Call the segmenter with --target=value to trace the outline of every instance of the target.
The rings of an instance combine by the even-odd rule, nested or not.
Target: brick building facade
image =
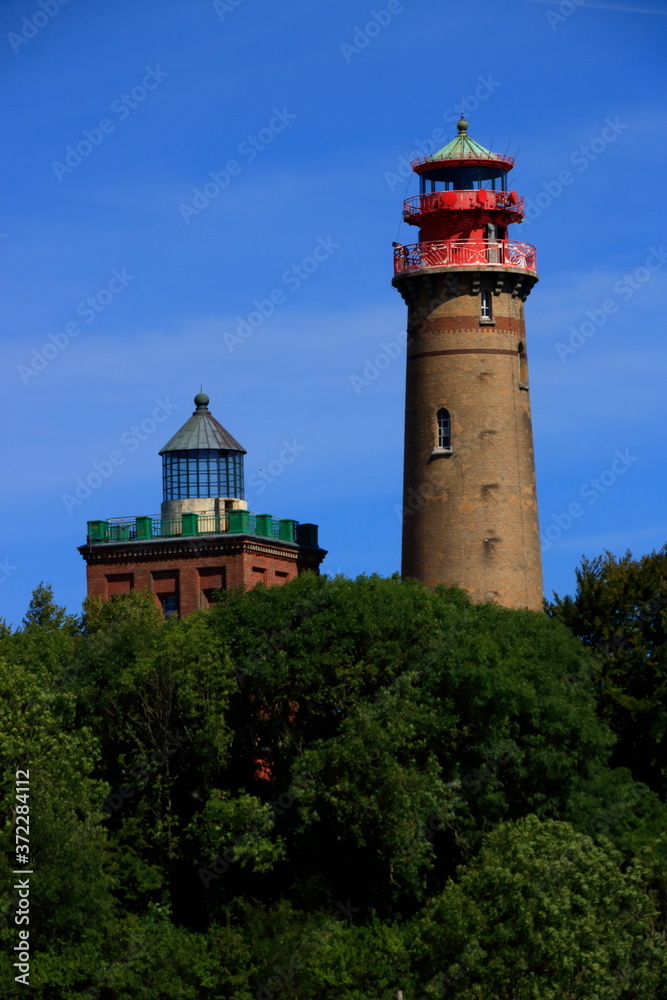
[[[89,521],[87,543],[78,549],[87,563],[87,593],[108,600],[114,595],[144,588],[153,594],[166,616],[175,613],[182,615],[211,606],[217,590],[241,586],[248,588],[261,582],[268,586],[284,584],[306,570],[317,572],[326,553],[318,547],[318,526],[249,512],[244,497],[243,462],[245,451],[208,411],[208,397],[199,393],[194,414],[161,451],[163,462],[163,499],[161,515]]]

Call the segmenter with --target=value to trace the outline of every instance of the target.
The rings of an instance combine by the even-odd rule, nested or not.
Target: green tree
[[[124,861],[119,865],[120,895],[125,905],[140,907],[150,901],[168,904],[172,878],[179,867],[184,881],[196,875],[192,836],[181,842],[194,815],[221,786],[221,774],[230,752],[229,701],[237,685],[227,654],[210,626],[210,617],[201,613],[164,622],[150,594],[136,593],[113,599],[106,604],[88,601],[85,618],[85,638],[76,666],[76,684],[80,694],[80,721],[92,724],[101,737],[105,777],[113,790],[105,802],[106,824],[115,834]]]
[[[427,907],[416,923],[420,928],[417,962],[426,975],[422,981],[428,997],[448,996],[464,1000],[586,1000],[598,996],[610,1000],[655,1000],[665,984],[665,943],[654,927],[655,908],[647,892],[647,874],[637,863],[623,869],[622,859],[609,842],[597,845],[565,823],[528,817],[500,826],[486,837],[480,853]]]
[[[27,629],[39,628],[43,629],[47,628],[55,630],[62,629],[69,631],[78,631],[78,623],[75,617],[67,614],[66,609],[56,604],[53,595],[52,587],[41,582],[33,592],[29,606],[23,621],[23,626]]]
[[[47,954],[62,954],[62,964],[71,971],[92,970],[105,930],[114,917],[113,861],[106,833],[100,825],[100,805],[109,787],[93,774],[99,763],[99,743],[90,729],[76,727],[74,694],[64,689],[48,656],[40,657],[38,634],[33,634],[29,647],[18,635],[11,657],[0,656],[0,837],[3,845],[0,902],[2,915],[0,977],[2,997],[20,996],[24,987],[13,982],[16,972],[9,957],[18,941],[15,916],[19,900],[13,889],[19,877],[11,873],[20,866],[15,838],[19,828],[14,824],[18,813],[28,817],[29,865],[22,866],[35,872],[29,878],[30,925],[21,925],[29,931],[35,969]],[[15,778],[28,776],[17,797]],[[44,634],[45,645],[50,649],[53,635]],[[50,626],[33,626],[49,632]],[[21,840],[21,857],[26,854]]]
[[[239,695],[229,703],[234,750],[216,788],[244,788],[273,802],[286,793],[293,803],[276,822],[276,835],[286,838],[286,858],[272,892],[292,884],[298,905],[305,908],[346,895],[388,917],[408,912],[424,894],[440,887],[460,862],[474,856],[485,828],[529,812],[558,817],[581,805],[608,753],[610,735],[596,718],[593,696],[586,684],[571,681],[586,675],[588,657],[564,627],[540,614],[470,604],[462,593],[443,589],[433,594],[419,584],[372,578],[326,580],[304,575],[286,587],[227,593],[206,619],[225,647],[239,681]],[[435,869],[436,855],[446,862]],[[258,757],[264,777],[258,781]]]
[[[629,552],[619,559],[610,553],[592,560],[584,559],[577,573],[577,587],[574,597],[557,597],[548,607],[549,614],[563,622],[593,653],[593,668],[587,682],[594,688],[601,718],[610,725],[617,738],[612,760],[614,764],[629,768],[635,778],[648,784],[665,798],[667,791],[667,550],[666,546],[661,550],[634,560]]]
[[[408,1000],[426,991],[473,989],[455,964],[464,959],[481,983],[476,997],[500,998],[510,959],[488,973],[477,964],[490,926],[517,913],[525,896],[528,913],[553,912],[554,938],[536,919],[528,926],[544,969],[563,979],[562,947],[569,946],[565,902],[578,878],[574,919],[585,914],[582,935],[598,918],[610,939],[598,963],[605,974],[572,985],[606,983],[607,972],[643,1000],[661,968],[652,933],[665,930],[665,811],[657,796],[625,769],[606,766],[613,735],[597,713],[590,654],[563,623],[543,614],[471,604],[461,591],[375,577],[331,580],[306,574],[285,586],[223,592],[215,608],[164,621],[150,593],[87,601],[81,625],[75,625],[41,593],[22,632],[0,631],[0,756],[6,847],[11,841],[12,770],[27,764],[35,781],[35,849],[40,878],[33,900],[41,932],[33,985],[36,997],[93,1000],[195,1000],[218,997],[315,1000],[344,993],[355,1000],[374,1000],[402,988]],[[604,880],[630,914],[640,938],[633,955],[645,972],[632,979],[622,914],[600,900]],[[554,889],[522,885],[521,874],[553,866],[558,838],[569,850]],[[491,881],[504,864],[514,911],[505,913]],[[4,968],[3,995],[13,996],[12,969]],[[5,928],[4,955],[12,953],[14,926]],[[592,937],[581,954],[598,954]]]

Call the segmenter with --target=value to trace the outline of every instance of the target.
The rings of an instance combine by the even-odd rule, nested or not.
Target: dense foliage
[[[649,572],[633,590],[618,584],[610,561],[583,566],[578,596],[552,605],[549,615],[470,604],[462,592],[373,577],[353,581],[304,575],[284,587],[224,592],[213,609],[164,622],[146,593],[87,603],[81,621],[58,609],[48,588],[38,587],[21,631],[0,630],[0,742],[3,850],[0,995],[21,996],[12,957],[15,944],[14,774],[29,768],[31,821],[30,984],[35,998],[118,1000],[274,1000],[382,1000],[453,997],[463,1000],[648,1000],[667,994],[665,944],[667,835],[660,736],[664,696],[658,632],[640,608],[662,599]],[[645,725],[644,704],[653,726],[645,755],[627,720]],[[614,654],[596,645],[622,629],[633,637]]]
[[[574,597],[557,598],[547,610],[567,625],[592,651],[591,680],[595,686],[601,717],[609,723],[618,738],[614,751],[614,762],[630,768],[635,776],[648,784],[664,797],[667,792],[667,549],[666,545],[661,551],[634,560],[629,552],[619,560],[610,553],[591,561],[585,559],[577,573],[577,588]]]

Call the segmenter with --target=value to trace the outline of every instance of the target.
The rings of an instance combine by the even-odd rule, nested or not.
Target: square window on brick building
[[[199,606],[204,609],[210,607],[216,603],[218,591],[226,589],[226,567],[217,567],[215,568],[198,568],[200,599]]]
[[[171,594],[163,594],[157,595],[162,608],[163,615],[167,617],[178,614],[179,610],[178,594],[173,593]]]
[[[153,571],[151,575],[152,579],[152,588],[156,598],[162,609],[164,615],[167,616],[178,613],[179,609],[179,570],[165,570],[163,571]]]
[[[129,593],[134,587],[134,574],[130,573],[124,574],[110,574],[106,576],[107,590],[108,598],[118,594],[122,594]]]

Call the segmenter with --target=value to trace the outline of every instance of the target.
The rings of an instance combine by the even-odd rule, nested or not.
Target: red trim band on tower
[[[439,356],[473,354],[477,355],[481,354],[490,355],[507,355],[515,357],[519,355],[517,350],[481,348],[449,349],[437,351],[432,351],[420,352],[408,355],[407,360],[412,360],[418,358]]]

